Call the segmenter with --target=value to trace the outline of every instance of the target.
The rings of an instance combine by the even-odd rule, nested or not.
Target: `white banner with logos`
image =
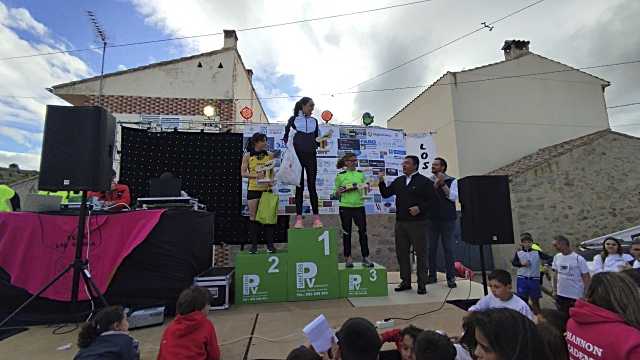
[[[320,135],[327,134],[330,130],[333,134],[322,147],[318,149],[318,172],[316,184],[319,200],[319,214],[338,214],[339,201],[333,194],[333,188],[338,170],[336,166],[337,159],[347,152],[354,152],[358,158],[358,170],[363,172],[370,185],[371,190],[364,195],[366,213],[371,214],[395,213],[395,201],[394,197],[383,199],[378,190],[378,174],[383,172],[388,183],[402,173],[402,161],[407,154],[415,154],[422,158],[419,150],[421,146],[430,149],[427,158],[436,151],[430,134],[426,139],[412,136],[406,138],[407,144],[410,138],[414,147],[408,153],[405,147],[405,136],[402,131],[377,127],[371,127],[340,125],[326,125],[320,124]],[[251,135],[257,132],[267,134],[269,151],[279,150],[283,151],[286,147],[282,139],[284,132],[284,124],[251,124],[244,127],[244,144]],[[273,189],[280,197],[279,214],[295,214],[295,186],[287,186],[276,184]],[[311,213],[308,193],[305,185],[303,208],[303,213]],[[243,179],[243,214],[247,215],[246,204],[247,179]],[[275,165],[279,168],[279,159]]]

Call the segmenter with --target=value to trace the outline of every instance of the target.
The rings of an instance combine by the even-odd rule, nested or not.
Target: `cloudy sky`
[[[355,86],[363,81],[478,28],[483,21],[490,22],[534,2],[530,0],[433,0],[424,3],[364,14],[260,30],[239,32],[239,50],[247,66],[255,70],[254,82],[260,97],[303,94],[314,97],[318,110],[330,109],[339,123],[354,123],[365,110],[374,113],[377,125],[383,125],[389,117],[419,93],[420,89],[348,94],[343,92],[430,84],[446,71],[456,71],[502,60],[500,48],[504,39],[530,39],[532,51],[575,67],[608,64],[640,59],[640,0],[547,0],[495,25],[493,31],[484,30],[374,80]],[[185,0],[33,1],[0,0],[0,58],[96,46],[92,29],[85,14],[86,10],[95,10],[113,44],[208,33],[338,14],[405,3],[410,0],[371,0],[367,1],[309,0]],[[44,89],[53,85],[94,75],[100,70],[100,51],[84,51],[70,53],[0,61],[0,167],[15,161],[25,168],[38,168],[45,104],[62,103]],[[109,72],[219,48],[223,45],[220,35],[189,40],[108,49],[105,70]],[[605,91],[608,106],[640,102],[640,63],[589,70],[593,74],[611,81],[612,85]],[[640,136],[640,105],[608,110],[613,130]],[[272,121],[285,121],[294,101],[290,99],[263,100]]]

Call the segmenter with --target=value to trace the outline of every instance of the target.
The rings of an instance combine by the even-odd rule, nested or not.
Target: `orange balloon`
[[[240,114],[245,120],[248,120],[252,118],[253,114],[253,110],[250,108],[246,106],[241,109]]]
[[[321,113],[321,117],[323,121],[328,122],[333,118],[333,114],[328,110],[326,110]]]

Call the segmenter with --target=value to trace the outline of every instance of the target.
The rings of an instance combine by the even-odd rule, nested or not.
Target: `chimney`
[[[224,34],[224,48],[236,48],[238,39],[235,30],[223,30]]]
[[[525,55],[529,54],[529,47],[530,41],[521,40],[517,40],[506,40],[501,50],[504,52],[505,60],[511,60],[516,59]]]
[[[251,69],[246,69],[247,75],[250,81],[251,82],[252,82],[253,72],[253,70]]]

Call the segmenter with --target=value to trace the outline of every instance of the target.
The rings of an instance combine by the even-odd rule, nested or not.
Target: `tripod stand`
[[[60,279],[70,271],[73,271],[71,295],[70,298],[71,304],[71,308],[75,310],[78,300],[80,278],[82,279],[88,291],[91,300],[99,300],[104,307],[109,305],[93,281],[88,269],[88,260],[82,259],[82,253],[87,213],[87,191],[82,191],[82,197],[79,216],[74,259],[63,271],[58,274],[48,283],[26,301],[0,323],[0,328],[7,323],[16,315]]]

